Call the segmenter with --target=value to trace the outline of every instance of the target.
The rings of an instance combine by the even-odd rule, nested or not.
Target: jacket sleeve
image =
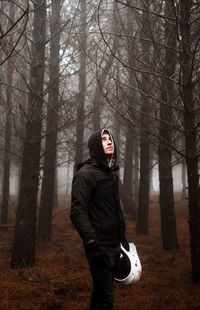
[[[84,243],[86,244],[92,240],[96,240],[96,236],[94,228],[92,226],[88,213],[89,204],[91,196],[95,186],[95,182],[94,178],[90,175],[83,172],[79,172],[74,176],[72,184],[72,191],[71,200],[72,198],[70,216],[71,220],[79,234]]]
[[[116,195],[117,193],[118,208],[118,212],[120,224],[120,242],[124,242],[122,241],[126,240],[126,225],[123,212],[122,210],[120,198],[119,193],[119,178],[117,174],[117,191]]]

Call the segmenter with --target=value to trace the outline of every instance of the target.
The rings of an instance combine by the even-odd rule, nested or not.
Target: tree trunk
[[[147,133],[146,133],[141,137],[140,148],[140,170],[139,191],[139,202],[137,215],[137,219],[136,232],[140,234],[148,234],[149,228],[148,217],[149,219],[149,200],[150,178],[150,169],[149,165],[150,155],[149,157],[150,145],[148,139],[149,138]],[[141,123],[144,128],[148,131],[149,129],[149,121],[145,122],[144,124],[144,119]]]
[[[134,180],[135,182],[135,176],[134,172],[135,170],[133,163],[134,157],[135,141],[135,137],[133,132],[133,128],[129,122],[127,128],[125,148],[124,171],[123,184],[132,199],[135,198],[135,190],[134,192],[135,185]],[[128,58],[130,68],[134,68],[134,57],[133,53],[134,47],[134,40],[131,36],[134,32],[135,22],[132,16],[130,9],[127,9],[127,22],[125,34],[126,35]],[[128,71],[129,77],[129,84],[130,86],[127,92],[127,96],[129,116],[131,121],[135,122],[135,115],[134,108],[136,104],[137,96],[134,90],[136,83],[135,79],[135,75],[132,69]]]
[[[161,226],[163,246],[164,250],[172,250],[178,248],[178,240],[176,226],[176,221],[174,204],[173,183],[171,155],[171,150],[170,146],[172,143],[172,137],[171,139],[172,131],[172,124],[173,114],[172,109],[173,95],[174,91],[172,82],[163,78],[161,82],[160,116],[159,135],[159,171],[160,193]],[[167,48],[165,54],[165,62],[163,66],[163,71],[168,77],[172,77],[175,71],[176,67],[176,59],[173,54],[169,48],[175,48],[176,44],[175,27],[170,25],[166,20],[165,25],[165,30],[166,44]],[[173,6],[171,1],[166,1],[165,8],[165,16],[173,16]]]
[[[83,154],[84,134],[84,108],[85,104],[86,88],[86,63],[87,53],[86,55],[87,41],[86,29],[87,19],[87,4],[86,0],[83,0],[79,3],[81,3],[81,16],[80,21],[81,19],[80,42],[80,63],[79,84],[79,93],[78,100],[77,115],[76,136],[76,145],[75,156],[74,173],[76,170],[76,168],[79,163],[82,162],[83,158]]]
[[[134,144],[133,133],[130,126],[128,125],[127,129],[126,138],[125,149],[124,168],[123,185],[126,189],[130,196],[131,197],[133,198],[133,157]]]
[[[115,55],[114,55],[117,51],[118,47],[119,37],[116,35],[114,35],[112,47],[111,46],[112,53],[110,54],[108,59],[104,59],[105,65],[101,74],[99,74],[94,94],[93,105],[93,125],[94,131],[98,131],[101,126],[101,121],[100,123],[101,115],[101,109],[102,93],[101,89],[103,89],[105,84],[108,73],[110,70],[115,59]],[[112,24],[113,30],[112,28],[113,33],[117,33],[116,28],[117,30],[119,22],[117,19],[117,14],[116,16],[118,5],[117,1],[113,1],[113,7]]]
[[[56,209],[57,208],[59,204],[59,200],[58,185],[58,173],[57,158],[57,154],[56,152],[55,167],[55,171],[54,190],[53,205],[53,209]]]
[[[136,204],[129,192],[128,192],[126,188],[122,183],[120,179],[119,181],[119,190],[121,201],[123,206],[123,210],[125,215],[126,216],[131,219],[134,220],[136,219]]]
[[[140,142],[140,169],[139,192],[139,198],[137,218],[136,232],[142,234],[148,234],[149,226],[148,222],[149,212],[149,204],[150,182],[150,144],[149,140],[150,120],[150,115],[151,111],[150,107],[151,103],[149,99],[142,95],[141,112],[141,128],[143,129]],[[146,64],[150,63],[149,62],[150,48],[150,43],[148,43],[150,36],[150,29],[149,20],[148,9],[149,1],[146,1],[143,5],[145,11],[142,16],[143,24],[141,32],[141,36],[147,39],[147,42],[143,42],[142,49],[144,56],[143,56]],[[141,87],[145,93],[148,93],[150,87],[149,82],[149,77],[144,74],[142,83]]]
[[[1,219],[1,223],[3,224],[7,224],[8,222],[8,210],[9,206],[10,186],[10,160],[11,138],[11,127],[12,95],[12,87],[11,89],[13,78],[13,69],[12,58],[8,59],[7,74],[7,85],[6,100],[7,98],[6,107],[6,116],[5,129],[4,150],[4,155],[3,166],[4,164],[3,175],[2,204]],[[9,14],[11,22],[12,21],[14,20],[14,14],[13,3],[10,3]],[[9,36],[8,53],[13,49],[13,35]]]
[[[185,159],[184,157],[181,161],[181,172],[182,186],[181,197],[182,199],[186,199],[187,192],[186,187],[186,166]]]
[[[1,223],[3,224],[7,224],[8,222],[8,211],[9,205],[10,185],[10,157],[11,137],[11,112],[10,107],[11,109],[11,100],[12,92],[11,87],[7,86],[7,104],[6,113],[5,132],[4,149],[3,174],[2,205],[1,219]],[[12,78],[12,74],[10,66],[11,66],[9,59],[8,61],[9,65],[8,66],[8,85],[11,85]]]
[[[180,23],[181,45],[181,93],[184,109],[184,122],[185,136],[186,158],[188,185],[189,211],[189,219],[190,241],[191,250],[192,272],[192,278],[195,283],[200,283],[200,211],[200,191],[198,167],[197,135],[198,126],[196,126],[196,119],[194,103],[194,85],[192,82],[192,76],[191,71],[193,67],[193,56],[191,52],[191,47],[190,43],[192,42],[191,33],[191,1],[184,0],[180,2]]]
[[[134,142],[134,195],[136,199],[136,204],[138,205],[139,186],[139,142],[137,137],[135,137]]]
[[[114,120],[113,127],[115,140],[117,147],[117,151],[118,161],[120,161],[120,147],[121,139],[120,137],[121,125],[120,121],[119,116],[116,111],[115,113],[114,111]]]
[[[20,184],[19,201],[18,201],[14,239],[12,251],[11,266],[13,268],[21,268],[33,266],[35,261],[35,242],[36,220],[37,199],[39,175],[40,153],[41,135],[41,127],[43,96],[43,88],[45,64],[45,44],[46,22],[46,2],[38,0],[34,2],[33,40],[32,51],[32,58],[30,78],[29,109],[28,120],[27,120],[22,163],[22,170]]]
[[[60,31],[60,18],[61,0],[52,1],[52,9],[50,23],[51,38],[50,45],[50,52],[49,75],[49,101],[47,113],[46,143],[45,147],[44,162],[43,181],[42,179],[41,199],[39,212],[38,231],[38,236],[40,240],[46,242],[51,240],[52,226],[52,218],[53,208],[55,200],[56,188],[55,186],[56,182],[56,165],[57,135],[58,120],[59,102],[59,53]]]

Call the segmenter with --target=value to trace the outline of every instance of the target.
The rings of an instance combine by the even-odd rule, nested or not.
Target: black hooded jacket
[[[115,142],[110,132],[106,129],[114,144],[114,153],[110,166],[106,161],[102,143],[102,133],[105,129],[102,129],[91,136],[88,142],[88,146],[90,155],[90,159],[84,162],[79,168],[73,179],[72,188],[72,201],[70,217],[85,245],[92,240],[94,240],[99,243],[102,247],[115,246],[119,245],[119,242],[125,240],[125,224],[122,212],[120,206],[118,191],[118,168],[116,164],[117,156]]]

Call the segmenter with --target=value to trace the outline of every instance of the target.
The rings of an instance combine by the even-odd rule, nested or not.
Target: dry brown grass
[[[12,241],[12,231],[0,231],[0,267],[1,271],[0,298],[0,309],[5,310],[23,310],[27,309],[36,310],[55,310],[59,309],[74,310],[86,310],[90,293],[91,281],[87,263],[80,240],[68,221],[66,213],[62,213],[54,218],[55,225],[53,239],[52,243],[44,244],[41,243],[37,245],[37,256],[36,265],[32,268],[20,270],[13,270],[9,269],[10,252]],[[179,201],[176,204],[177,220],[177,227],[180,244],[179,250],[167,252],[162,250],[162,242],[160,230],[159,207],[155,197],[151,204],[150,213],[149,232],[148,236],[135,235],[135,223],[127,222],[127,235],[129,241],[133,240],[136,243],[142,263],[143,271],[141,280],[135,285],[124,287],[120,287],[115,283],[115,310],[148,310],[178,310],[183,309],[187,310],[200,309],[200,286],[193,284],[191,278],[191,268],[188,227],[187,218],[187,208],[185,202]]]

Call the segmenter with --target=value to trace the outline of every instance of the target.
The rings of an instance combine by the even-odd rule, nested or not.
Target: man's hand
[[[98,242],[94,240],[91,240],[85,244],[86,255],[91,264],[94,264],[99,266],[104,267],[108,266],[109,260],[108,256],[106,254],[103,250]]]

